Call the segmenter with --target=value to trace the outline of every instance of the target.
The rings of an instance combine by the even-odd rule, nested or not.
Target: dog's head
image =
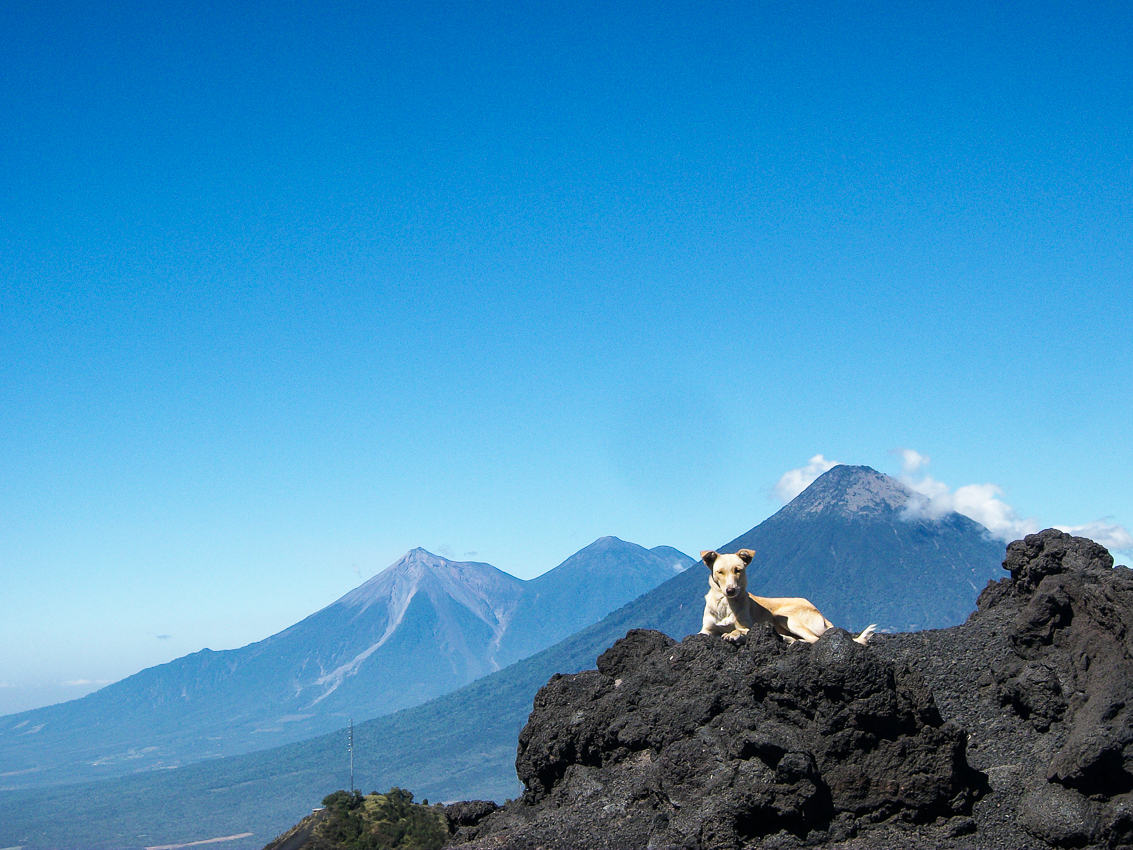
[[[742,549],[734,554],[721,554],[714,551],[705,551],[701,553],[702,561],[711,569],[710,580],[729,598],[742,597],[746,592],[746,569],[753,559],[754,551],[747,549]]]

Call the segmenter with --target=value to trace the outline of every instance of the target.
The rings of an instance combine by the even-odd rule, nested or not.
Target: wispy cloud
[[[904,515],[908,518],[924,518],[939,519],[952,512],[957,512],[978,522],[987,528],[993,536],[1008,541],[1016,539],[1040,530],[1039,523],[1034,519],[1020,517],[1015,509],[1001,498],[1003,491],[997,485],[990,483],[965,485],[953,490],[947,485],[926,474],[919,479],[906,474],[901,476],[901,481],[915,493],[905,507]]]
[[[952,512],[959,513],[985,526],[994,537],[1009,541],[1040,530],[1039,523],[1034,519],[1020,517],[1015,509],[1001,498],[1004,494],[1001,488],[992,483],[964,485],[954,490],[926,473],[916,476],[930,463],[931,459],[911,448],[902,448],[891,451],[902,458],[902,474],[899,479],[914,493],[904,510],[904,517],[911,519],[927,518],[939,519]]]
[[[104,686],[110,684],[112,680],[99,680],[77,679],[61,682],[62,686],[73,687]]]
[[[1133,537],[1127,529],[1120,525],[1107,521],[1111,518],[1103,518],[1087,524],[1078,526],[1054,526],[1058,529],[1075,535],[1089,538],[1111,550],[1126,552],[1133,556]]]
[[[839,461],[827,461],[821,453],[812,457],[806,466],[788,471],[779,480],[774,488],[775,496],[785,505],[797,496],[820,476],[834,467],[840,465]]]
[[[996,537],[1008,542],[1036,532],[1044,526],[1035,519],[1020,517],[1016,510],[1002,499],[1003,491],[993,483],[964,485],[955,490],[926,474],[915,478],[913,474],[928,465],[930,459],[911,449],[897,449],[892,453],[902,457],[903,473],[900,480],[914,492],[903,514],[908,518],[927,518],[938,519],[953,511],[971,518],[985,526]],[[1106,517],[1085,525],[1073,526],[1055,525],[1058,529],[1091,539],[1111,550],[1133,555],[1133,537],[1127,529]]]
[[[911,475],[927,465],[931,462],[931,458],[916,451],[909,448],[893,449],[890,453],[901,457],[902,461],[902,472],[906,475]]]

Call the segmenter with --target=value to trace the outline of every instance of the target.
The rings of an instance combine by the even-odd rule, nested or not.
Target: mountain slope
[[[520,615],[532,623],[538,623],[538,628],[519,627],[508,630],[501,641],[498,657],[502,664],[520,659],[561,640],[670,578],[694,565],[696,561],[670,547],[659,547],[647,551],[613,537],[604,537],[569,558],[556,568],[527,582]]]
[[[235,755],[307,738],[344,726],[349,719],[362,720],[416,705],[457,688],[562,639],[671,576],[675,559],[614,538],[602,538],[539,578],[525,583],[487,564],[449,561],[418,548],[334,603],[280,633],[240,649],[217,652],[205,650],[144,671],[79,700],[0,719],[0,787],[14,787],[111,777],[139,771],[180,766],[204,759]],[[594,590],[595,576],[612,572],[627,577]]]
[[[723,547],[726,552],[748,547],[756,552],[749,574],[749,591],[764,596],[807,596],[835,624],[855,631],[876,622],[882,630],[910,631],[951,626],[963,622],[974,607],[976,598],[989,579],[998,578],[1005,544],[993,539],[981,525],[955,512],[938,519],[920,518],[910,508],[914,494],[895,479],[863,466],[839,466],[829,470],[782,510]]]
[[[750,547],[757,552],[749,573],[749,591],[763,596],[807,596],[837,626],[857,630],[873,622],[890,631],[942,628],[962,623],[974,608],[976,597],[989,580],[1000,578],[1004,544],[991,539],[983,526],[954,512],[934,521],[906,515],[905,508],[913,494],[897,481],[868,467],[838,466],[823,475],[793,501],[761,524],[716,549],[727,553]],[[597,628],[656,628],[677,639],[700,629],[708,571],[699,561],[697,566],[679,574],[621,610],[611,613]]]
[[[154,771],[102,781],[51,788],[49,794],[38,788],[0,792],[0,845],[19,844],[30,850],[138,850],[146,846],[194,842],[247,833],[253,836],[223,843],[228,850],[257,850],[309,812],[327,793],[348,786],[350,777],[344,730],[316,738],[244,755],[202,762],[171,771]],[[420,706],[355,725],[355,784],[367,790],[400,786],[433,801],[468,797],[504,799],[520,791],[514,768],[516,738],[531,709],[531,700],[553,671],[574,672],[592,666],[597,655],[611,643],[610,629],[592,626],[560,644]]]

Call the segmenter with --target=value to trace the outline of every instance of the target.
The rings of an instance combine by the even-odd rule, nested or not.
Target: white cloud
[[[931,458],[907,447],[902,449],[895,449],[890,453],[902,457],[902,472],[907,475],[911,475],[927,465],[931,462]]]
[[[1003,490],[993,483],[963,485],[955,489],[921,471],[931,463],[930,457],[910,448],[898,448],[890,453],[901,458],[902,466],[901,482],[913,492],[901,515],[907,519],[940,519],[953,512],[964,515],[986,527],[993,536],[1008,542],[1033,534],[1045,527],[1033,518],[1021,517],[1013,506],[1002,500]],[[1104,518],[1087,524],[1076,526],[1053,526],[1060,530],[1091,539],[1115,553],[1133,559],[1133,534],[1123,526]],[[821,453],[811,458],[806,466],[788,471],[779,480],[774,488],[775,496],[784,504],[791,501],[824,473],[841,463],[827,460]]]
[[[915,479],[910,473],[927,465],[930,459],[911,449],[897,449],[892,453],[902,457],[904,473],[900,480],[915,493],[906,506],[903,515],[907,518],[939,519],[953,510],[982,524],[996,537],[1009,542],[1039,531],[1043,527],[1036,519],[1020,517],[1012,506],[1002,500],[1003,491],[992,483],[965,485],[954,490],[927,474]],[[1088,524],[1076,526],[1055,525],[1060,530],[1091,539],[1114,552],[1120,552],[1125,557],[1133,557],[1133,536],[1125,527],[1103,518]]]
[[[75,680],[64,681],[60,683],[67,687],[86,687],[94,685],[100,686],[104,686],[111,683],[111,680],[99,680],[77,679]]]
[[[914,478],[911,473],[925,467],[931,459],[911,449],[904,449],[894,452],[902,456],[905,473],[900,480],[915,493],[904,509],[904,516],[911,519],[922,518],[939,519],[951,512],[957,512],[985,526],[994,536],[1007,542],[1041,530],[1039,524],[1035,519],[1020,517],[1012,506],[1002,500],[1003,491],[994,484],[974,484],[962,486],[953,491],[948,485],[925,474],[919,478]]]
[[[786,472],[779,480],[775,486],[775,495],[785,505],[796,497],[820,476],[834,467],[840,465],[840,461],[827,461],[821,453],[811,458],[806,466]]]
[[[1038,531],[1041,527],[1035,519],[1019,517],[1014,508],[999,498],[1004,492],[994,484],[973,484],[960,487],[952,495],[956,511],[981,523],[996,536],[1006,540],[1013,540]]]
[[[1109,522],[1104,519],[1100,519],[1085,525],[1075,526],[1054,526],[1060,530],[1079,536],[1091,539],[1108,549],[1133,553],[1133,537],[1128,530],[1121,525]]]

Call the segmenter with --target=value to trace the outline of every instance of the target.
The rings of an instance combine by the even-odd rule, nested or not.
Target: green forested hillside
[[[338,790],[323,799],[323,806],[287,833],[268,845],[264,850],[440,850],[448,835],[448,821],[442,807],[415,803],[411,792],[395,787],[383,794],[375,793],[364,795],[358,791]]]

